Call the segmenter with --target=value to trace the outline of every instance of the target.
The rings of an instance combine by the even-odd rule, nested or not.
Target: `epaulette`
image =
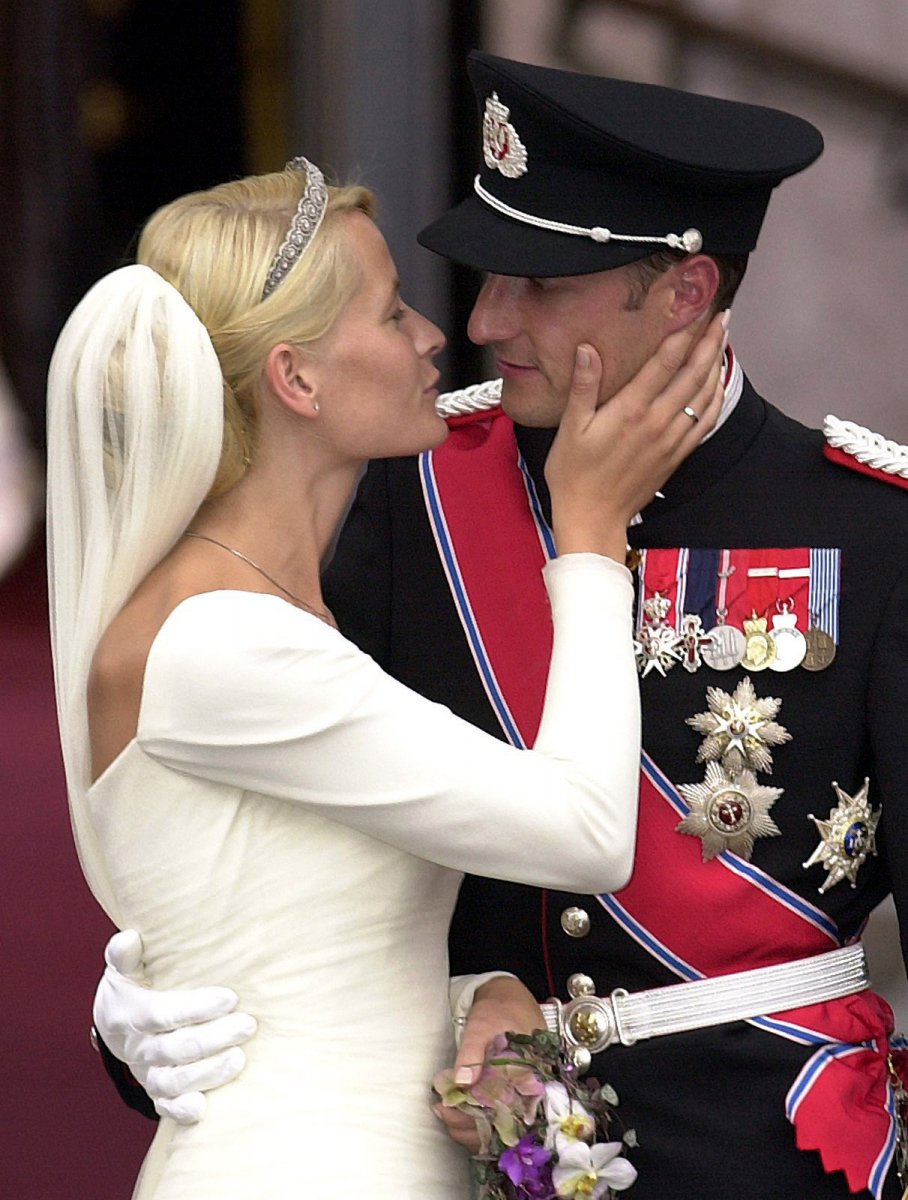
[[[452,425],[459,425],[493,415],[493,410],[499,409],[502,386],[502,379],[492,379],[465,388],[441,394],[436,403],[437,412]]]
[[[900,487],[908,489],[908,447],[901,445],[857,424],[839,419],[831,414],[824,419],[823,431],[827,442],[823,455],[834,462]]]

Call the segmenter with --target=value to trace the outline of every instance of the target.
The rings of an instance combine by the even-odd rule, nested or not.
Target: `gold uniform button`
[[[569,937],[580,938],[584,937],[589,933],[591,924],[589,915],[584,909],[577,907],[569,907],[562,912],[560,920],[561,927]]]

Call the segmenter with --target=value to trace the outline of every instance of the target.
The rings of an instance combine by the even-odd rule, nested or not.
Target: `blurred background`
[[[790,109],[819,124],[828,142],[824,158],[777,193],[733,315],[732,341],[756,387],[793,416],[816,426],[829,411],[907,443],[908,307],[908,8],[902,0],[295,0],[0,0],[0,799],[5,862],[0,876],[3,1092],[0,1102],[0,1192],[32,1200],[80,1195],[102,1200],[128,1197],[151,1127],[117,1101],[88,1042],[91,998],[109,928],[82,883],[71,844],[55,731],[46,620],[41,523],[45,376],[53,343],[69,310],[95,278],[130,259],[137,229],[155,207],[179,194],[249,172],[274,169],[303,152],[340,179],[362,179],[380,194],[380,219],[404,280],[404,295],[450,332],[443,370],[451,388],[481,379],[487,367],[463,334],[477,281],[415,246],[415,232],[470,187],[478,152],[478,120],[462,62],[473,45],[527,61],[656,82]],[[869,933],[877,986],[895,998],[905,1027],[908,1007],[891,907],[875,916]]]

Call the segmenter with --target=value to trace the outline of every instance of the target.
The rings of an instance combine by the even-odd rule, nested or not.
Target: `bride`
[[[136,1189],[142,1200],[372,1197],[376,1200],[460,1200],[467,1195],[466,1160],[429,1111],[427,1082],[452,1056],[445,938],[462,871],[564,890],[598,892],[622,886],[633,864],[640,725],[631,635],[632,587],[624,562],[626,523],[715,421],[722,330],[716,323],[677,378],[661,429],[624,428],[620,397],[597,410],[598,358],[581,346],[568,411],[548,466],[559,558],[545,568],[556,637],[545,712],[534,750],[510,749],[394,682],[340,634],[320,595],[319,571],[366,459],[424,451],[447,436],[435,406],[440,331],[400,299],[394,266],[363,188],[328,188],[314,165],[297,158],[285,170],[182,197],[153,215],[141,236],[137,263],[101,279],[77,307],[60,336],[49,376],[49,532],[53,646],[60,727],[75,838],[89,886],[115,923],[141,931],[151,985],[182,988],[213,979],[233,987],[259,1025],[242,1078],[212,1094],[206,1121],[189,1127],[162,1119]],[[685,402],[699,409],[700,424],[672,420]],[[658,392],[646,370],[626,390]]]

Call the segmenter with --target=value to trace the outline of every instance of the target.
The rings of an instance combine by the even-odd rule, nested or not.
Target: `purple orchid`
[[[505,1150],[500,1157],[498,1165],[515,1187],[517,1196],[522,1200],[544,1200],[553,1194],[550,1152],[540,1145],[533,1134],[526,1134],[516,1145]]]

